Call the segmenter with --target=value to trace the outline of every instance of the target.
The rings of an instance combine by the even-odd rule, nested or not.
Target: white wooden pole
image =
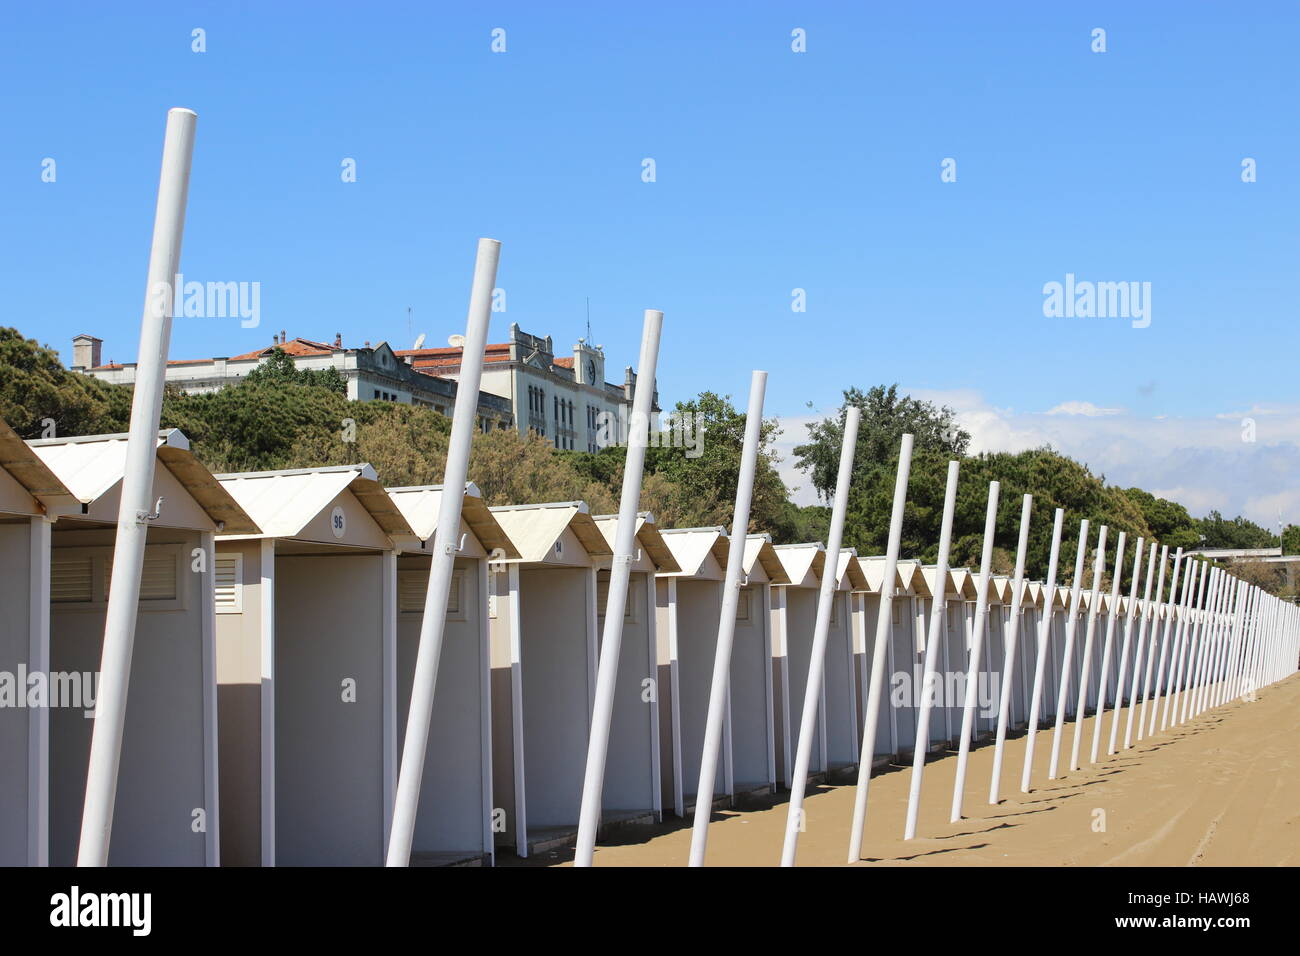
[[[1104,524],[1100,530],[1099,542],[1096,552],[1088,618],[1083,649],[1080,680],[1070,764],[1071,772],[1078,770],[1082,733],[1082,723],[1086,712],[1090,684],[1092,649],[1101,597],[1100,587],[1105,561],[1105,547],[1108,528]]]
[[[1209,683],[1203,695],[1201,710],[1216,708],[1222,701],[1222,695],[1235,648],[1235,643],[1239,628],[1243,582],[1226,571],[1228,579],[1228,596],[1225,601],[1224,610],[1216,654],[1212,664]]]
[[[967,670],[962,724],[955,781],[951,805],[950,822],[961,820],[965,781],[969,759],[970,741],[975,715],[980,663],[987,622],[988,592],[1000,489],[999,481],[991,481],[989,487],[978,589]]]
[[[426,591],[409,711],[395,796],[386,865],[400,867],[409,865],[430,729],[440,657],[444,641],[446,613],[460,530],[462,505],[477,414],[480,381],[500,252],[500,242],[482,237],[478,242],[461,364],[437,524]]]
[[[1088,519],[1083,519],[1080,524],[1080,535],[1065,632],[1065,637],[1056,704],[1055,726],[1048,772],[1049,779],[1056,779],[1067,707],[1067,697],[1072,666],[1072,655],[1078,616],[1078,610],[1087,545]]]
[[[1047,579],[1044,591],[1044,606],[1039,625],[1035,671],[1028,721],[1025,753],[1021,781],[1021,791],[1027,794],[1030,790],[1036,736],[1043,687],[1046,676],[1047,655],[1054,615],[1053,606],[1055,598],[1057,568],[1063,527],[1064,509],[1056,508],[1054,516],[1054,523]]]
[[[1122,576],[1126,532],[1121,531],[1117,544],[1109,610],[1100,671],[1098,678],[1098,698],[1095,714],[1090,756],[1090,763],[1096,763],[1098,759],[1102,725],[1105,712],[1111,661],[1118,610],[1120,581]],[[1119,707],[1118,697],[1122,694],[1122,673],[1117,688],[1116,713]],[[1133,580],[1133,589],[1135,593],[1139,567],[1135,561]],[[1123,651],[1127,655],[1127,639]],[[1139,538],[1139,556],[1142,542]]]
[[[959,461],[949,461],[948,471],[935,574],[936,589],[930,600],[930,615],[925,646],[912,776],[910,781],[909,800],[904,839],[913,839],[916,831],[924,769],[929,747],[929,727],[935,697],[939,648],[946,626],[947,585],[951,538],[959,476]]]
[[[825,558],[825,567],[821,578],[808,675],[801,716],[781,862],[782,867],[792,867],[795,863],[799,834],[804,828],[803,805],[813,742],[821,699],[825,654],[837,576],[838,566],[861,412],[856,406],[850,406],[846,413],[843,439]]]
[[[1119,723],[1125,700],[1125,682],[1127,676],[1134,622],[1138,612],[1137,595],[1142,569],[1141,561],[1145,539],[1139,535],[1134,555],[1131,588],[1126,611],[1124,633],[1116,684],[1115,699],[1112,711],[1112,721],[1107,753],[1112,756],[1116,753]],[[1134,677],[1141,652],[1140,647],[1134,657]],[[1150,576],[1148,572],[1147,585],[1148,593],[1150,586]],[[1155,556],[1153,544],[1151,556],[1152,563]],[[1133,696],[1129,694],[1130,704]]]
[[[1147,569],[1144,596],[1139,608],[1140,618],[1138,629],[1138,639],[1134,654],[1132,683],[1130,690],[1124,745],[1124,750],[1132,746],[1134,722],[1138,706],[1138,699],[1143,672],[1146,671],[1148,683],[1151,665],[1144,654],[1148,625],[1152,617],[1152,579],[1155,573],[1156,543],[1152,542],[1150,546],[1150,555]],[[1160,583],[1163,588],[1164,566],[1168,549],[1165,545],[1161,553],[1160,568]],[[1154,627],[1153,625],[1151,646],[1154,651]],[[1159,593],[1155,602],[1159,603]]]
[[[1212,565],[1206,565],[1201,570],[1200,590],[1196,602],[1192,608],[1180,659],[1180,669],[1171,708],[1170,727],[1177,726],[1186,716],[1188,702],[1192,696],[1193,685],[1207,626],[1207,616],[1214,597],[1217,579],[1216,570]]]
[[[179,267],[197,114],[187,109],[175,108],[168,112],[140,338],[139,352],[113,556],[114,569],[108,597],[96,709],[90,752],[78,856],[78,866],[107,866],[108,860],[142,572],[150,519],[157,516],[153,499],[153,480],[166,365],[175,297],[174,283]]]
[[[1224,642],[1224,653],[1220,663],[1219,677],[1209,703],[1213,707],[1221,706],[1229,700],[1230,684],[1239,649],[1245,611],[1245,602],[1248,592],[1245,581],[1234,577],[1232,616]]]
[[[1201,622],[1193,651],[1189,656],[1187,691],[1184,696],[1179,722],[1184,722],[1194,716],[1203,683],[1206,665],[1215,642],[1218,625],[1219,610],[1223,594],[1223,576],[1219,568],[1211,567],[1209,576],[1210,580],[1205,605],[1200,612]]]
[[[872,655],[872,664],[864,717],[864,728],[861,743],[853,822],[850,838],[849,863],[856,862],[861,857],[861,844],[866,821],[869,787],[875,752],[874,748],[881,704],[885,685],[886,653],[890,640],[892,621],[892,611],[898,555],[901,545],[901,537],[914,435],[904,434],[901,440],[884,569]]]
[[[1164,607],[1164,616],[1161,629],[1158,663],[1154,671],[1148,676],[1153,682],[1150,699],[1151,707],[1149,722],[1147,716],[1147,708],[1148,698],[1144,695],[1138,733],[1138,741],[1142,739],[1144,731],[1149,736],[1154,733],[1159,707],[1161,688],[1164,677],[1171,628],[1175,625],[1175,603],[1177,598],[1182,551],[1181,547],[1176,549],[1168,600]],[[1153,651],[1155,650],[1153,633]]]
[[[1019,628],[1021,622],[1025,567],[1033,496],[1025,493],[1022,503],[1015,570],[1012,583],[1012,599],[1010,615],[1006,631],[998,723],[996,730],[995,746],[988,801],[991,806],[1000,801],[1000,782],[1006,733],[1010,715],[1010,703],[1016,663],[1016,653]]]
[[[721,607],[697,795],[689,861],[690,866],[704,865],[714,788],[726,708],[734,633],[758,452],[761,441],[762,414],[767,372],[755,370],[752,375],[742,452]]]
[[[1181,615],[1180,627],[1176,634],[1176,650],[1170,663],[1169,683],[1161,719],[1161,730],[1166,730],[1171,713],[1176,718],[1179,692],[1184,678],[1183,667],[1188,644],[1191,638],[1196,621],[1196,612],[1204,593],[1208,569],[1199,562],[1192,562],[1191,574],[1188,580],[1190,598],[1184,602]],[[1195,587],[1199,580],[1199,592]]]
[[[622,636],[623,620],[631,566],[635,553],[635,535],[650,417],[653,407],[656,368],[663,318],[663,312],[645,309],[642,341],[630,425],[614,551],[611,567],[583,789],[574,866],[592,866],[596,836],[600,824],[604,779]],[[711,806],[712,792],[697,794],[697,800]],[[746,529],[733,530],[744,541]]]
[[[1175,614],[1176,619],[1167,674],[1162,675],[1166,681],[1166,691],[1160,715],[1160,731],[1166,730],[1171,700],[1176,699],[1183,650],[1197,596],[1196,586],[1198,578],[1203,582],[1202,568],[1199,562],[1193,561],[1189,558],[1182,599]]]
[[[1209,640],[1206,645],[1198,683],[1192,704],[1191,716],[1195,717],[1205,710],[1215,684],[1231,616],[1235,594],[1236,579],[1226,571],[1219,569],[1220,585],[1213,618],[1213,626]]]
[[[1218,684],[1218,677],[1231,628],[1235,605],[1237,579],[1226,571],[1222,571],[1222,582],[1212,638],[1206,650],[1206,657],[1201,672],[1201,678],[1193,705],[1193,717],[1205,711],[1212,703]]]
[[[1221,682],[1214,699],[1218,707],[1234,698],[1234,683],[1241,650],[1250,593],[1249,587],[1243,579],[1237,579],[1236,584],[1236,600],[1229,644],[1223,666]]]

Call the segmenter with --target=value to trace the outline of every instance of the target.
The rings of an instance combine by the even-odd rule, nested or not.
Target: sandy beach
[[[1300,726],[1300,675],[1263,690],[1254,702],[1236,701],[1108,757],[1105,752],[1112,717],[1105,716],[1099,762],[1088,765],[1093,719],[1085,720],[1080,771],[1067,772],[1075,725],[1066,722],[1058,779],[1046,779],[1053,732],[1041,731],[1035,745],[1034,789],[1025,795],[1018,788],[1025,747],[1023,731],[1007,741],[1001,803],[987,804],[993,749],[988,743],[971,750],[962,821],[948,823],[957,754],[947,753],[927,764],[917,839],[902,840],[911,768],[893,767],[872,778],[862,863],[908,866],[1283,866],[1300,864],[1300,771],[1296,760]],[[779,862],[788,795],[785,791],[742,811],[718,811],[710,828],[708,865],[769,866]],[[800,839],[798,864],[810,866],[845,865],[855,787],[823,785],[810,792],[806,800],[807,829]],[[680,866],[686,863],[690,842],[690,822],[672,819],[659,826],[628,829],[596,849],[596,866]],[[525,862],[503,853],[497,865],[568,865],[572,852],[563,849]]]

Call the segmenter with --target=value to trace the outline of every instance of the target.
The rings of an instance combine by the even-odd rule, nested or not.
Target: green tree
[[[824,501],[830,501],[833,497],[848,407],[859,407],[861,416],[855,449],[853,480],[855,484],[875,471],[896,465],[902,435],[910,432],[914,437],[914,453],[932,451],[958,458],[966,454],[971,436],[957,424],[954,411],[949,407],[898,395],[898,385],[876,386],[865,392],[855,387],[845,390],[843,403],[835,416],[808,426],[810,440],[794,449],[798,469],[809,472],[813,486]]]
[[[1225,519],[1217,510],[1211,512],[1197,523],[1202,540],[1202,547],[1210,549],[1261,549],[1279,547],[1280,538],[1266,529],[1240,516],[1232,519]]]
[[[21,438],[41,438],[46,432],[46,420],[53,420],[54,434],[61,436],[124,433],[129,428],[131,389],[106,383],[93,377],[64,369],[55,350],[22,336],[16,329],[0,327],[0,415]]]

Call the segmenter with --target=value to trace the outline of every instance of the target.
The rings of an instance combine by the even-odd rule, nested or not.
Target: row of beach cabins
[[[387,488],[370,465],[224,475],[210,474],[174,429],[158,436],[153,489],[160,500],[148,534],[110,856],[113,865],[378,865],[383,863],[442,487]],[[492,864],[500,852],[523,857],[572,843],[576,828],[617,516],[592,515],[583,501],[488,507],[472,483],[463,490],[462,518],[412,857],[415,865]],[[125,434],[25,441],[0,421],[0,675],[9,675],[10,697],[0,716],[0,865],[69,865],[76,859],[126,441]],[[776,545],[764,534],[747,535],[715,805],[730,806],[790,785],[821,581],[834,575],[834,602],[810,769],[815,779],[843,780],[857,769],[881,593],[893,592],[887,656],[888,700],[873,748],[879,766],[914,755],[928,606],[942,587],[949,602],[938,667],[943,680],[930,724],[929,749],[945,751],[960,737],[965,676],[980,576],[899,560],[894,580],[884,581],[886,560],[845,551],[831,568],[822,543]],[[694,808],[729,540],[725,528],[663,529],[645,512],[638,519],[604,789],[602,831],[684,816]],[[993,734],[1001,682],[1011,682],[1011,724],[1026,726],[1037,659],[1036,641],[1023,639],[1011,674],[1002,674],[1003,641],[1012,613],[1011,581],[992,576],[976,737]],[[1088,614],[1090,598],[1032,583],[1024,590],[1020,634],[1033,634],[1049,614],[1048,675],[1060,670],[1067,616]],[[1061,704],[1051,679],[1043,685],[1042,721],[1049,724]],[[1117,698],[1114,667],[1087,703]],[[1101,594],[1099,613],[1127,612],[1127,599]]]

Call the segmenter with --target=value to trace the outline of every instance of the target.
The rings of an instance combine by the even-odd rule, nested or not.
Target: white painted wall
[[[242,573],[240,581],[241,613],[217,613],[216,618],[216,645],[218,712],[218,730],[221,832],[221,861],[223,866],[258,866],[261,862],[261,591],[260,540],[217,543],[217,555],[242,554]]]
[[[487,731],[484,694],[487,665],[485,618],[486,595],[480,589],[481,559],[456,559],[453,582],[458,589],[459,611],[448,613],[441,654],[412,851],[417,857],[421,854],[454,855],[456,861],[490,854],[484,835],[486,795],[483,736]],[[423,611],[398,611],[397,626],[397,725],[399,754],[405,737]],[[430,561],[426,556],[404,555],[398,559],[399,590],[406,575],[427,583]]]
[[[767,583],[754,583],[741,589],[730,666],[731,736],[734,783],[737,791],[750,791],[764,785],[771,786],[775,783],[772,721],[770,613],[770,589]]]
[[[380,865],[384,858],[384,708],[383,684],[382,555],[295,556],[280,554],[276,558],[275,761],[277,865]],[[356,703],[344,703],[341,684],[346,677],[356,681]]]
[[[643,811],[655,808],[657,781],[654,772],[658,735],[654,722],[657,711],[643,693],[643,680],[657,676],[652,639],[652,613],[647,588],[653,588],[653,577],[642,570],[630,573],[628,599],[625,610],[602,802],[605,811]],[[603,635],[605,605],[604,596],[610,572],[601,570],[598,577],[597,635]]]
[[[837,769],[857,765],[859,756],[858,732],[856,728],[856,673],[853,651],[849,592],[837,591],[833,593],[834,611],[829,631],[824,668],[824,693],[826,704],[826,743],[829,769]],[[888,714],[878,725],[885,748],[882,753],[888,753],[889,729]]]
[[[799,731],[802,719],[802,710],[811,660],[811,648],[815,624],[818,590],[812,588],[784,587],[787,604],[786,616],[787,628],[786,643],[788,679],[791,762],[799,746]],[[822,773],[828,769],[822,758],[825,749],[822,743],[824,730],[820,715],[816,725],[809,765],[809,773]]]
[[[589,722],[589,649],[586,625],[590,571],[586,568],[556,568],[521,570],[522,657],[521,663],[527,811],[528,827],[576,826],[580,807]]]
[[[200,546],[200,534],[150,529],[147,556],[172,545],[181,550],[185,566],[177,581],[180,608],[172,610],[142,609],[137,622],[110,853],[109,865],[205,865],[205,834],[192,830],[195,809],[205,809],[204,703],[201,602],[199,588],[207,579],[190,571],[190,551]],[[57,708],[50,714],[51,782],[50,864],[70,866],[76,860],[92,724],[80,710]],[[51,670],[97,672],[100,663],[104,624],[104,608],[82,609],[54,604],[51,613]],[[73,542],[83,545],[94,538],[54,526],[54,553]],[[112,532],[103,532],[100,541],[111,542]]]
[[[30,711],[26,707],[0,706],[0,807],[0,866],[25,866],[28,862],[28,775]],[[19,664],[31,667],[29,648],[29,597],[31,566],[29,521],[0,522],[0,669],[17,680]],[[28,690],[24,684],[14,684],[13,693],[25,696]]]
[[[716,646],[723,585],[721,581],[684,579],[677,580],[678,634],[678,698],[676,712],[678,716],[683,797],[688,807],[693,805],[703,753],[703,742]],[[715,796],[726,792],[721,752],[715,780]]]

